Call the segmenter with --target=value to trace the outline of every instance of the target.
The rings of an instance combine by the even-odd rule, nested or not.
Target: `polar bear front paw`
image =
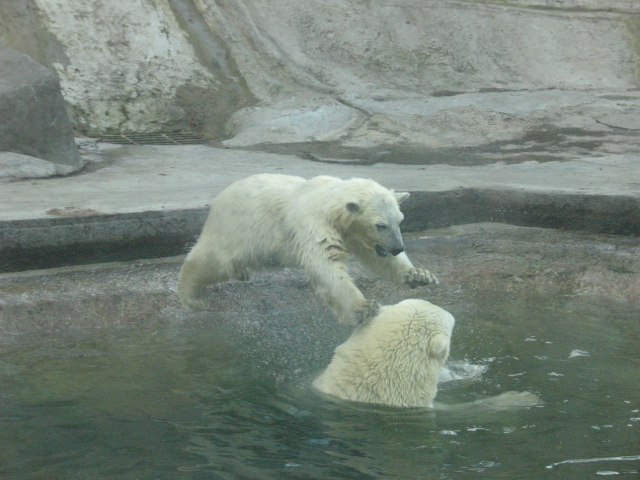
[[[198,312],[206,310],[208,307],[208,303],[206,298],[195,298],[191,299],[183,300],[182,303],[184,307],[193,312]]]
[[[375,300],[369,300],[365,299],[355,308],[354,313],[354,325],[363,325],[376,316],[380,308],[380,304]]]
[[[439,284],[437,277],[425,269],[417,268],[413,268],[403,273],[402,277],[403,283],[411,288],[416,288],[417,286],[433,284]]]
[[[206,310],[208,308],[208,304],[206,292],[206,288],[202,286],[196,286],[192,285],[187,288],[183,285],[181,285],[178,291],[180,300],[183,306],[189,310],[195,312]]]

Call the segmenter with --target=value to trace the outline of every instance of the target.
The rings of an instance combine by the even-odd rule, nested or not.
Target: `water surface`
[[[444,412],[421,409],[393,409],[332,400],[309,389],[310,380],[330,361],[333,348],[347,337],[348,331],[335,327],[333,319],[296,309],[266,311],[262,316],[208,312],[192,315],[167,307],[142,323],[90,332],[6,342],[0,349],[0,478],[9,479],[411,479],[584,479],[617,474],[616,478],[640,478],[640,327],[637,310],[600,303],[586,296],[466,298],[443,292],[432,300],[452,312],[457,319],[451,356],[452,365],[471,373],[473,364],[486,367],[477,378],[443,383],[437,399],[444,403],[466,402],[512,390],[536,392],[545,402],[541,407],[485,413],[469,411]]]

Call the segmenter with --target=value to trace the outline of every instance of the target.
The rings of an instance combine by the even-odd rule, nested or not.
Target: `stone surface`
[[[579,128],[592,117],[583,118],[585,103],[577,99],[579,93],[600,91],[601,95],[637,90],[640,67],[640,8],[635,0],[519,0],[511,2],[426,0],[407,4],[386,0],[370,4],[355,0],[314,0],[300,3],[283,0],[202,1],[184,0],[113,0],[109,2],[40,0],[9,0],[0,4],[0,17],[16,19],[24,28],[18,29],[0,25],[0,38],[24,51],[35,51],[59,72],[66,97],[82,130],[94,133],[196,129],[215,139],[226,139],[229,147],[329,140],[342,146],[367,148],[402,144],[428,148],[463,147],[524,138],[542,124],[556,128],[562,116],[563,128]]]
[[[203,22],[199,11],[192,0],[180,1],[113,0],[97,3],[93,0],[80,0],[69,3],[56,0],[37,0],[38,11],[44,20],[41,27],[56,43],[64,47],[65,56],[52,61],[51,65],[60,76],[66,100],[70,103],[80,129],[85,132],[95,133],[177,131],[193,128],[217,136],[228,117],[227,110],[235,110],[244,104],[245,93],[231,77],[237,77],[223,43],[216,40],[216,30]]]
[[[7,49],[0,49],[0,151],[13,152],[39,158],[68,167],[67,173],[81,168],[83,163],[74,141],[71,125],[68,118],[58,79],[55,72],[37,63],[27,56]],[[15,167],[15,156],[12,161]]]
[[[59,175],[67,175],[74,172],[74,167],[69,165],[58,164],[33,157],[12,152],[0,152],[0,181],[17,180],[33,178],[44,178]]]
[[[483,223],[406,235],[407,251],[416,265],[425,265],[438,274],[442,285],[433,288],[413,290],[387,283],[357,267],[354,274],[366,295],[377,299],[384,304],[391,304],[408,297],[428,296],[429,300],[441,305],[471,301],[475,296],[499,302],[510,296],[552,299],[557,296],[575,296],[576,305],[584,303],[587,296],[601,300],[605,309],[608,304],[637,310],[640,305],[640,247],[632,237],[617,237]],[[188,316],[192,322],[199,318],[209,323],[213,312],[203,312],[198,318],[181,307],[175,291],[181,258],[172,258],[147,262],[113,263],[34,272],[0,273],[0,312],[4,315],[0,327],[3,340],[19,333],[43,334],[77,329],[95,334],[93,329],[139,323],[149,316],[170,308],[171,323]],[[268,269],[255,273],[249,281],[224,283],[209,292],[215,296],[215,311],[220,312],[237,312],[256,317],[273,311],[280,331],[284,322],[298,322],[302,311],[312,310],[308,317],[320,316],[331,321],[332,328],[343,329],[313,293],[308,277],[298,269]]]
[[[598,108],[597,95],[580,95],[600,91],[600,95],[637,89],[635,37],[632,11],[602,11],[592,2],[521,2],[518,6],[486,2],[451,2],[429,1],[406,5],[395,2],[377,2],[374,8],[356,1],[327,1],[310,5],[248,0],[246,7],[268,35],[250,34],[238,16],[228,27],[242,32],[239,38],[251,37],[253,49],[245,49],[242,42],[229,45],[251,89],[266,104],[233,115],[228,146],[300,142],[294,119],[316,114],[327,101],[339,102],[359,112],[358,122],[346,117],[337,109],[322,109],[324,116],[317,115],[316,132],[307,128],[307,141],[326,141],[331,133],[341,146],[362,147],[413,145],[429,149],[489,144],[496,141],[519,140],[543,124],[555,129],[561,117],[568,128],[581,128],[587,105]],[[289,115],[292,98],[301,110],[296,117]],[[272,121],[263,121],[267,111]],[[224,11],[233,20],[233,11]],[[290,120],[290,129],[282,127]]]
[[[637,154],[620,153],[545,162],[495,163],[472,166],[446,165],[400,165],[385,163],[330,162],[310,161],[297,156],[216,148],[209,146],[119,146],[99,144],[84,155],[90,162],[83,175],[0,185],[0,270],[15,270],[140,258],[152,258],[185,253],[200,232],[211,200],[232,182],[255,173],[284,173],[306,177],[325,174],[346,178],[361,177],[370,178],[398,191],[411,191],[412,195],[403,205],[405,231],[486,221],[632,235],[640,235],[640,164]]]
[[[410,4],[392,1],[327,0],[298,3],[281,0],[157,0],[74,1],[38,0],[36,9],[34,0],[0,1],[0,16],[11,6],[14,19],[35,33],[33,37],[0,24],[0,39],[33,50],[35,37],[41,54],[60,74],[64,91],[82,128],[89,131],[148,131],[199,126],[221,142],[208,146],[170,147],[108,147],[103,144],[83,152],[90,166],[78,177],[3,184],[0,206],[0,241],[15,268],[36,257],[42,265],[158,256],[182,252],[198,233],[211,199],[231,182],[254,173],[273,172],[309,177],[320,174],[369,177],[391,188],[413,191],[405,224],[411,230],[486,220],[624,234],[640,233],[640,139],[639,120],[640,27],[637,2],[621,0],[424,1]],[[36,11],[39,17],[27,23],[23,19]]]

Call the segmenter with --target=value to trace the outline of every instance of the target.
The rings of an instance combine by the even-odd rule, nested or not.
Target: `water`
[[[640,478],[640,328],[637,311],[598,303],[586,297],[530,298],[462,298],[443,292],[435,301],[456,315],[451,368],[471,377],[442,384],[437,400],[443,403],[466,402],[512,390],[536,392],[546,402],[540,407],[495,412],[407,410],[352,404],[318,395],[309,388],[310,380],[329,362],[333,348],[345,338],[346,331],[335,327],[330,318],[294,310],[271,310],[258,317],[227,312],[186,315],[177,308],[165,308],[139,325],[108,328],[91,334],[61,335],[4,344],[0,352],[0,479],[13,479],[417,479],[582,479],[613,475],[617,478]]]

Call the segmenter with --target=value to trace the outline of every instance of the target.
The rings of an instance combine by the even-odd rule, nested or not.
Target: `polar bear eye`
[[[383,224],[376,224],[376,228],[381,231],[384,230],[385,230],[389,227],[387,225]]]

